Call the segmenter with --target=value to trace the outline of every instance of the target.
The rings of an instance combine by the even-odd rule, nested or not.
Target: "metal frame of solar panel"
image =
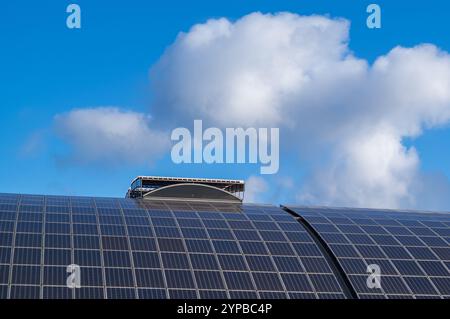
[[[295,215],[300,217],[301,222],[308,223],[326,244],[336,258],[343,271],[359,298],[450,298],[450,214],[412,211],[400,211],[365,209],[295,207],[290,206],[286,208]],[[367,267],[374,264],[379,266],[381,271],[380,282],[380,287],[369,288],[367,281],[369,273]]]

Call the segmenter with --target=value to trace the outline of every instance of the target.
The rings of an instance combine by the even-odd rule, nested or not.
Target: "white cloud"
[[[255,13],[244,17],[233,23],[225,19],[211,20],[202,25],[196,25],[187,33],[180,34],[177,40],[168,50],[156,67],[152,70],[156,99],[161,111],[171,110],[176,114],[182,114],[191,118],[201,117],[222,124],[245,124],[252,125],[267,124],[285,124],[290,111],[296,111],[298,104],[292,106],[292,99],[298,101],[298,95],[311,98],[311,89],[330,90],[326,87],[337,85],[335,80],[345,81],[349,77],[353,78],[364,71],[367,63],[356,59],[349,53],[346,45],[349,23],[344,20],[332,20],[322,16],[301,17],[294,14],[284,13],[276,15],[265,15]],[[301,108],[308,108],[308,104],[302,104]]]
[[[252,13],[234,22],[221,18],[193,26],[189,32],[180,34],[152,71],[152,79],[155,90],[155,115],[172,122],[188,121],[199,118],[219,126],[257,125],[282,127],[281,138],[285,138],[285,152],[297,152],[313,166],[297,198],[303,202],[378,207],[418,207],[423,199],[423,190],[433,186],[432,179],[421,177],[419,156],[414,148],[408,148],[402,144],[403,139],[417,137],[426,130],[447,124],[450,120],[450,56],[432,45],[421,45],[411,48],[396,47],[386,55],[379,57],[371,66],[366,60],[355,57],[349,49],[349,24],[347,20],[316,16],[304,17],[289,13],[271,14]]]
[[[72,154],[74,160],[82,162],[90,162],[95,161],[107,164],[111,163],[116,164],[130,163],[135,164],[149,163],[153,159],[165,151],[168,144],[168,135],[152,129],[149,126],[149,117],[143,114],[129,111],[123,111],[115,107],[101,107],[97,108],[75,109],[67,113],[55,116],[55,127],[58,135],[73,147],[74,154]]]
[[[414,198],[411,193],[411,188],[416,177],[419,161],[418,156],[414,148],[406,149],[395,136],[383,129],[370,135],[358,136],[346,140],[344,145],[334,150],[332,161],[325,167],[321,167],[317,170],[299,195],[299,200],[306,202],[319,202],[323,204],[345,205],[349,204],[361,207],[397,207],[400,202],[413,202]]]
[[[262,202],[262,197],[269,189],[267,182],[261,177],[259,176],[250,176],[245,182],[245,199],[244,197],[245,202],[252,203],[258,203]]]

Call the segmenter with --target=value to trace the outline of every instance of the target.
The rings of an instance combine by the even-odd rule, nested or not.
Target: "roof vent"
[[[216,201],[229,202],[242,202],[245,188],[244,181],[240,180],[213,179],[197,178],[160,177],[152,176],[138,176],[132,182],[131,186],[128,191],[126,197],[131,198],[136,198],[174,200]]]

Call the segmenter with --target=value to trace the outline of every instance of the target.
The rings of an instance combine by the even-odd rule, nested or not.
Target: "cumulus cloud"
[[[264,202],[262,199],[264,195],[264,193],[268,191],[269,190],[268,183],[262,177],[253,175],[248,178],[245,182],[245,199],[244,197],[245,202],[252,203]]]
[[[148,163],[167,149],[169,141],[168,135],[153,129],[149,126],[150,120],[148,116],[140,113],[125,111],[115,107],[100,107],[96,108],[75,109],[67,113],[55,116],[55,128],[58,135],[74,148],[70,158],[80,162],[95,162],[119,164],[139,164]]]
[[[312,203],[378,207],[420,207],[425,202],[430,203],[437,202],[424,195],[423,190],[437,187],[433,178],[423,178],[418,151],[401,143],[406,138],[415,138],[427,130],[445,125],[450,121],[450,56],[433,45],[425,44],[410,48],[396,47],[370,65],[366,60],[356,57],[349,48],[349,22],[343,19],[333,19],[322,16],[301,16],[289,13],[269,14],[253,13],[233,22],[226,19],[214,19],[194,26],[186,33],[181,33],[152,70],[151,75],[155,96],[154,114],[167,121],[180,122],[200,118],[218,126],[280,126],[285,152],[297,152],[303,161],[307,161],[310,168],[297,199],[304,203]]]
[[[372,134],[350,138],[334,151],[332,159],[325,167],[319,167],[298,196],[301,202],[320,202],[324,204],[345,205],[349,204],[361,207],[397,207],[400,200],[413,203],[414,197],[411,193],[411,188],[416,177],[419,161],[417,153],[414,148],[406,149],[400,142],[396,136],[389,132],[381,130]]]
[[[188,33],[181,33],[152,71],[156,99],[161,111],[169,109],[193,118],[200,116],[221,124],[243,124],[254,125],[270,123],[280,124],[286,122],[286,107],[295,95],[302,94],[309,94],[310,83],[318,84],[318,76],[323,87],[337,77],[344,78],[364,68],[365,64],[349,56],[346,44],[349,23],[344,20],[332,20],[321,16],[303,17],[293,14],[264,15],[255,13],[244,17],[233,23],[226,19],[210,20],[204,24],[195,25]],[[331,69],[336,75],[329,81]]]

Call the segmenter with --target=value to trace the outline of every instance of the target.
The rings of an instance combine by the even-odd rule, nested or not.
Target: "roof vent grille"
[[[162,199],[206,201],[243,202],[245,186],[244,181],[240,180],[217,179],[195,178],[163,177],[151,176],[138,176],[132,182],[131,186],[128,191],[126,197],[131,198]]]

